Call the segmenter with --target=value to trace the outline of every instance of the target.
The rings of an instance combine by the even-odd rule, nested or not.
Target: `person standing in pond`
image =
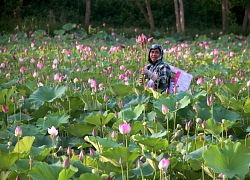
[[[149,87],[153,88],[155,90],[160,90],[162,94],[163,93],[168,93],[170,86],[171,72],[170,67],[167,62],[166,63],[163,59],[163,54],[164,54],[162,46],[157,44],[155,44],[150,47],[148,55],[148,61],[149,63],[145,66],[146,67],[140,68],[140,73],[145,76],[144,77],[140,77],[139,80],[139,84],[143,84],[147,79],[147,83],[146,86]]]

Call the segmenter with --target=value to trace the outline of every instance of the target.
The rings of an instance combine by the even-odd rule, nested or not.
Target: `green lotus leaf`
[[[37,110],[32,112],[31,115],[38,119],[41,118],[45,117],[46,116],[48,111],[51,110],[50,107],[45,104],[44,104],[37,109]]]
[[[28,82],[24,85],[29,89],[30,94],[31,93],[36,89],[37,89],[38,85],[37,87],[37,81],[31,80],[27,81]]]
[[[248,98],[245,103],[244,105],[244,109],[245,113],[250,113],[250,98]]]
[[[48,154],[50,153],[53,148],[54,147],[48,148],[47,149],[45,145],[38,147],[32,147],[30,151],[30,155],[33,157],[34,157],[35,160],[39,161],[43,161]]]
[[[140,168],[136,168],[131,170],[137,177],[140,177],[141,176],[141,172],[142,170],[143,177],[144,176],[146,177],[151,175],[155,172],[154,170],[148,162],[144,162],[146,163],[142,163],[141,169],[141,171],[140,170]]]
[[[142,131],[144,127],[141,121],[137,121],[132,124],[131,125],[131,130],[130,135],[133,135],[137,133],[141,130]],[[118,127],[117,125],[117,129],[120,129]]]
[[[100,127],[106,124],[113,118],[114,118],[114,113],[110,113],[106,116],[100,114],[96,114],[92,116],[86,117],[84,120],[84,122],[91,124],[93,124],[97,126],[101,126]]]
[[[233,111],[220,107],[218,108],[214,108],[214,113],[213,111],[214,119],[217,122],[221,122],[223,118],[224,119],[229,120],[233,122],[237,122],[236,121],[241,119],[240,115]]]
[[[120,146],[121,147],[110,148],[106,151],[101,154],[100,157],[104,162],[109,162],[113,164],[115,166],[120,167],[121,165],[119,161],[121,157],[123,160],[122,164],[125,168],[126,161],[125,160],[129,161],[128,162],[128,166],[131,167],[131,166],[136,159],[141,155],[140,153],[136,151],[130,152],[128,149],[128,148]]]
[[[68,169],[62,169],[60,173],[59,174],[58,180],[66,180],[71,179],[71,177],[79,170],[77,168],[71,165],[70,166]]]
[[[241,112],[242,110],[243,108],[244,110],[247,114],[248,109],[247,111],[248,108],[247,101],[246,101],[243,99],[237,99],[234,97],[232,97],[227,104],[224,105],[228,105],[228,103],[230,103],[230,109],[232,109],[236,111]]]
[[[3,170],[9,170],[10,167],[18,160],[19,154],[20,153],[10,152],[12,153],[6,152],[1,152],[0,150],[0,160],[1,158],[0,169]]]
[[[202,158],[202,152],[206,150],[204,149],[207,147],[202,147],[198,149],[197,149],[194,151],[193,151],[186,156],[185,158],[186,160],[193,159],[200,160],[198,159]]]
[[[49,115],[45,117],[47,119],[42,118],[38,119],[37,124],[38,127],[42,127],[41,128],[46,130],[47,132],[47,129],[52,127],[53,126],[57,128],[61,126],[63,124],[67,124],[69,121],[69,115],[65,114],[64,114],[57,116]]]
[[[76,27],[76,24],[68,23],[64,25],[63,26],[62,28],[67,31],[71,30]]]
[[[161,150],[165,150],[168,146],[168,141],[164,139],[161,138],[163,137],[156,138],[154,137],[143,136],[139,135],[135,135],[133,138],[135,142],[139,142],[138,143],[143,145],[146,146],[147,149],[155,151]],[[164,135],[160,133],[162,137],[162,135]]]
[[[148,120],[151,121],[153,121],[156,116],[156,112],[152,111],[150,112],[146,115]]]
[[[132,87],[127,85],[121,84],[118,84],[110,86],[110,88],[109,88],[112,93],[116,96],[121,97],[128,95],[133,92],[133,91]]]
[[[53,165],[48,165],[48,164],[44,162],[40,162],[32,168],[28,174],[28,176],[32,177],[33,179],[40,180],[46,180],[44,179],[53,180],[58,180],[59,174],[62,170],[62,167]]]
[[[54,30],[54,34],[62,36],[65,32],[65,30]]]
[[[15,121],[19,122],[27,120],[28,121],[32,120],[33,118],[33,117],[26,114],[20,113],[16,114],[14,114],[10,116],[9,116],[8,120],[10,121],[8,122],[12,122],[11,123]]]
[[[30,159],[26,158],[28,159],[21,159],[16,161],[14,165],[10,168],[10,170],[15,171],[17,171],[18,174],[21,174],[22,173],[27,175],[29,170],[30,170],[30,165],[29,163]],[[34,160],[33,161],[32,166],[34,166],[38,163],[39,163],[38,161]]]
[[[86,173],[82,174],[79,178],[75,178],[75,180],[87,180],[85,179],[92,180],[102,180],[102,178],[96,174]]]
[[[140,104],[135,107],[131,107],[124,109],[118,113],[119,117],[121,117],[126,120],[128,121],[132,119],[135,120],[141,115],[144,109],[144,106]]]
[[[14,86],[10,89],[4,89],[0,91],[0,105],[5,104],[6,99],[7,101],[10,100],[16,90],[16,87]]]
[[[102,109],[102,105],[98,100],[94,100],[92,101],[86,102],[84,108],[84,110],[88,111],[92,112],[90,111],[101,110]]]
[[[158,100],[154,102],[154,107],[157,108],[161,113],[162,108],[162,104],[164,104],[169,110],[173,112],[174,111],[177,109],[175,108],[177,100],[171,97],[167,97],[169,98],[163,98]]]
[[[120,146],[120,144],[116,144],[118,143],[110,139],[106,138],[101,138],[97,136],[95,137],[91,136],[87,136],[83,139],[86,141],[92,144],[95,148],[96,149],[100,152],[102,152],[106,149],[113,148]]]
[[[13,152],[19,153],[23,153],[21,155],[21,157],[27,157],[30,153],[31,148],[33,143],[35,139],[35,137],[33,136],[26,136],[24,137],[18,141],[14,148]]]
[[[46,102],[52,102],[54,99],[59,98],[65,93],[66,89],[66,87],[62,86],[58,86],[51,88],[52,87],[47,87],[41,86],[43,87],[40,87],[30,95],[29,99],[34,103],[36,108],[40,107],[42,105]]]
[[[204,153],[205,166],[207,166],[213,169],[215,173],[222,173],[228,176],[228,178],[232,178],[236,175],[240,177],[240,179],[244,179],[244,176],[249,172],[250,158],[250,153],[248,148],[239,142],[233,143],[233,142],[229,144],[224,145],[226,146],[220,149],[218,145],[213,145],[207,149]]]
[[[82,163],[79,161],[77,161],[73,163],[73,166],[77,168],[78,168],[78,170],[74,175],[74,177],[78,178],[79,177],[83,174],[88,173],[92,173],[92,170],[90,168],[86,166]]]
[[[234,95],[239,93],[239,92],[243,87],[243,85],[239,85],[239,83],[229,83],[227,84],[223,84],[221,87],[222,91],[223,90],[228,94]]]
[[[211,118],[207,120],[206,121],[206,126],[205,131],[208,132],[212,134],[220,134],[222,131],[221,124],[216,122],[212,119]]]
[[[197,171],[201,169],[202,167],[202,162],[199,160],[193,159],[189,159],[187,162],[190,166],[192,169],[192,170]]]
[[[75,123],[77,124],[73,124],[65,128],[65,131],[72,134],[73,135],[77,137],[82,137],[89,133],[91,133],[95,126],[91,124],[85,123],[87,124],[79,123]]]
[[[101,39],[106,39],[108,35],[105,31],[98,31],[96,36]]]

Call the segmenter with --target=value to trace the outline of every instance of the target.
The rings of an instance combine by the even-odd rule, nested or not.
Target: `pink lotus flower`
[[[21,137],[22,135],[22,130],[20,126],[17,126],[15,130],[15,136],[17,137]]]
[[[247,83],[247,87],[250,87],[250,79]]]
[[[57,73],[54,75],[54,80],[59,80],[61,76],[59,75],[61,74]]]
[[[151,43],[152,43],[154,38],[153,37],[149,37],[151,38],[148,38],[148,42]]]
[[[163,172],[167,172],[167,170],[170,164],[170,160],[166,158],[164,158],[159,162],[158,167],[159,169],[165,171]]]
[[[204,83],[204,79],[205,78],[202,77],[198,78],[197,83],[197,85],[202,85]]]
[[[5,63],[1,63],[1,68],[5,68],[6,66],[6,64]]]
[[[234,52],[230,52],[230,56],[232,57],[236,55],[235,54]]]
[[[124,64],[123,66],[122,64],[120,67],[120,70],[124,70],[125,68]]]
[[[25,72],[26,69],[23,65],[20,69],[20,73],[24,74],[23,73]]]
[[[121,134],[129,134],[131,130],[131,128],[130,124],[129,124],[125,122],[124,124],[120,124],[119,126],[119,130]]]
[[[40,69],[42,69],[44,66],[42,62],[40,60],[37,64],[37,67]]]

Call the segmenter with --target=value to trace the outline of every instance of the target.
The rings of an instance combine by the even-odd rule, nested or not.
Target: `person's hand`
[[[144,82],[144,77],[140,77],[138,81],[139,85],[142,85]]]
[[[144,69],[146,68],[140,68],[140,74],[144,75]]]

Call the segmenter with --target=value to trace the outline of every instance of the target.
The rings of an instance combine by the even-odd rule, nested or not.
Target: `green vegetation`
[[[29,1],[21,0],[5,0],[0,3],[0,13],[1,17],[0,22],[0,33],[15,33],[16,29],[27,32],[37,29],[43,29],[47,31],[47,33],[52,34],[54,30],[59,29],[66,23],[74,23],[78,24],[82,27],[84,26],[85,10],[85,0],[33,0]],[[139,28],[139,33],[143,33],[149,36],[149,26],[143,15],[134,0],[91,0],[91,12],[90,23],[95,28],[100,28],[109,33],[114,30],[119,34],[123,33],[130,37],[134,35],[134,28]],[[195,36],[197,33],[209,35],[212,31],[216,34],[221,31],[221,4],[220,0],[193,0],[193,1],[184,1],[186,35]],[[174,35],[176,31],[175,24],[174,0],[166,0],[162,1],[156,0],[151,0],[151,7],[154,18],[155,26],[161,37]],[[231,3],[231,10],[229,14],[230,27],[229,31],[230,33],[241,34],[241,28],[246,2],[246,0],[238,0]],[[103,27],[103,23],[105,23],[106,27]],[[153,36],[157,37],[154,33]]]

